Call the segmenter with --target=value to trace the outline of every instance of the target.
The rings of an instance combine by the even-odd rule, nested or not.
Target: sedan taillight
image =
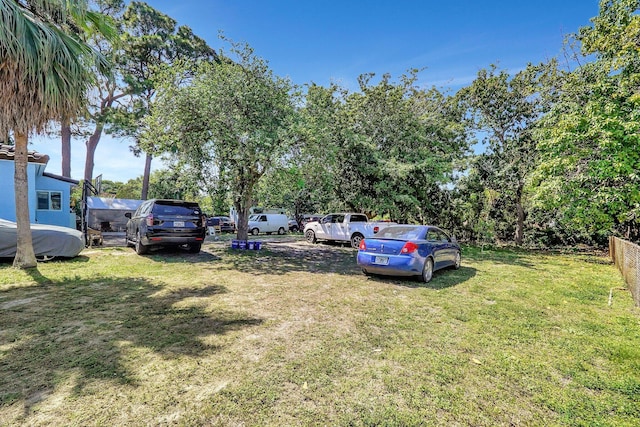
[[[359,250],[366,250],[366,245],[364,240],[361,240],[360,244],[359,245]]]
[[[408,242],[402,247],[401,252],[403,254],[409,254],[415,252],[418,248],[418,247],[415,243],[411,242]]]

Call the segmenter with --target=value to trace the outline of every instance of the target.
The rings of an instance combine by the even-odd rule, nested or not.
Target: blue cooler
[[[231,248],[234,249],[239,249],[239,242],[241,241],[237,240],[232,240],[231,244]]]
[[[254,243],[254,248],[252,249],[256,250],[260,250],[261,248],[261,242],[257,241],[255,242]]]

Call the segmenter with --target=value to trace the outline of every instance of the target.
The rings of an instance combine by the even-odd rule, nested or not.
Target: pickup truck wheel
[[[305,233],[305,239],[310,243],[316,243],[317,241],[315,234],[313,230],[307,230]]]
[[[356,233],[351,238],[351,246],[354,248],[358,249],[362,240],[364,239],[364,236],[362,234]]]
[[[284,235],[285,233],[285,229],[282,227],[281,226],[278,230],[278,235]]]
[[[259,234],[259,229],[257,228],[255,228],[251,230],[251,234],[254,235],[254,236]]]

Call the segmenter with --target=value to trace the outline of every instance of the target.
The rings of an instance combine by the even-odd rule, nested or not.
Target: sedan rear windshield
[[[423,238],[424,230],[421,226],[391,226],[386,228],[385,228],[376,234],[374,238],[383,238],[405,240],[417,240]]]
[[[188,216],[197,216],[202,215],[198,205],[184,205],[162,204],[157,203],[153,209],[153,213],[159,215],[165,215]]]

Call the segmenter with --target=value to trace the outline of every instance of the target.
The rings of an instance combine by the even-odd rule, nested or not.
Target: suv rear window
[[[197,216],[201,215],[200,207],[196,204],[186,204],[182,205],[172,204],[166,204],[157,202],[154,206],[153,213],[159,215],[169,215],[192,216]]]

